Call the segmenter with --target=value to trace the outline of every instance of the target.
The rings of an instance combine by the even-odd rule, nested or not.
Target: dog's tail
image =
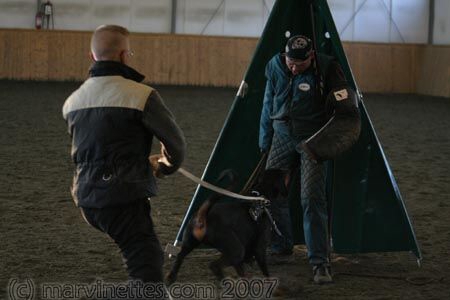
[[[221,197],[218,193],[215,193],[206,200],[203,203],[197,211],[193,221],[193,234],[195,238],[199,241],[203,240],[206,233],[206,229],[207,225],[206,222],[208,213],[211,208]],[[225,184],[225,188],[233,192],[237,187],[237,176],[236,172],[230,169],[225,169],[227,170],[222,171],[217,179],[217,183],[221,185]]]

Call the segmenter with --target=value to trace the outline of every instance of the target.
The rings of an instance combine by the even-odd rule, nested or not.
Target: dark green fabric
[[[398,188],[361,98],[359,104],[362,121],[362,132],[356,145],[338,159],[329,164],[327,179],[328,186],[327,193],[330,201],[333,245],[335,252],[346,253],[354,253],[388,251],[413,251],[419,259],[421,256],[413,230]],[[307,0],[278,0],[274,6],[244,79],[248,86],[246,94],[236,98],[203,175],[204,180],[214,183],[220,172],[225,169],[232,168],[240,175],[242,187],[258,164],[260,157],[258,146],[259,123],[265,84],[264,69],[267,62],[278,52],[282,51],[287,40],[285,36],[286,31],[290,31],[291,35],[303,34],[312,37],[312,32],[310,7]],[[326,0],[314,0],[314,7],[317,51],[334,56],[340,63],[349,84],[354,90],[359,91],[346,58]],[[302,213],[298,197],[298,185],[291,187],[291,212],[295,243],[303,243]],[[195,193],[176,240],[181,240],[182,233],[191,215],[211,192],[199,187]],[[330,38],[324,37],[328,31]],[[298,182],[298,178],[291,181]]]

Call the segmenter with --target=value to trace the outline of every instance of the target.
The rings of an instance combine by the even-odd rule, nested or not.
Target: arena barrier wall
[[[436,96],[441,96],[450,98],[450,46],[426,46],[428,47],[423,47],[422,52],[419,58],[418,78],[417,82],[416,93],[420,94]]]
[[[132,49],[136,52],[131,64],[147,76],[146,81],[153,84],[228,87],[238,87],[256,47],[257,39],[253,38],[183,35],[131,33]],[[395,93],[419,93],[438,96],[450,97],[450,46],[432,46],[408,44],[344,43],[344,47],[352,69],[360,88],[364,92]],[[72,31],[46,31],[15,29],[0,29],[0,78],[20,80],[54,80],[58,81],[83,80],[87,77],[87,71],[91,62],[89,55],[90,32]]]

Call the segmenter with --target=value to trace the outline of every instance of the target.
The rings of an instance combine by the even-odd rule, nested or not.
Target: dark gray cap
[[[286,51],[286,56],[292,59],[298,59],[303,60],[307,59],[312,52],[312,42],[308,37],[301,35],[297,35],[290,38],[287,43],[286,46],[285,53]]]

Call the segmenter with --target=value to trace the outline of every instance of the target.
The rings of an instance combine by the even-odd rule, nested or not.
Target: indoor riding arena
[[[157,90],[186,137],[186,154],[181,168],[215,185],[207,171],[229,161],[236,166],[251,165],[259,153],[257,146],[259,122],[265,87],[264,70],[269,58],[284,49],[288,36],[276,35],[296,22],[290,5],[309,8],[297,13],[310,16],[313,23],[305,29],[292,26],[291,32],[305,34],[327,29],[327,49],[336,55],[348,81],[360,92],[359,107],[363,123],[360,136],[369,136],[377,159],[370,165],[364,155],[350,160],[349,169],[363,165],[368,171],[377,161],[381,170],[372,177],[372,187],[355,198],[366,206],[375,201],[388,204],[376,206],[376,212],[361,204],[361,226],[330,227],[336,246],[330,257],[333,283],[315,284],[304,242],[294,244],[292,255],[274,258],[267,254],[269,277],[264,277],[256,263],[245,264],[246,277],[240,278],[233,267],[225,268],[225,281],[218,280],[208,265],[221,256],[220,251],[211,247],[198,247],[185,258],[176,281],[178,292],[166,285],[173,299],[448,299],[450,295],[450,4],[447,0],[368,0],[364,1],[314,0],[312,4],[305,0],[173,0],[169,1],[35,0],[5,1],[0,1],[0,234],[0,299],[104,299],[75,292],[80,287],[98,287],[99,283],[115,284],[127,282],[128,276],[120,250],[110,237],[87,223],[72,199],[71,189],[75,166],[71,156],[71,139],[62,109],[67,98],[87,79],[92,63],[90,43],[93,31],[102,24],[115,24],[128,28],[131,52],[126,64],[146,76],[143,82]],[[158,195],[150,199],[152,221],[162,248],[181,248],[180,231],[199,197],[197,183],[178,172],[157,180]],[[402,238],[390,238],[400,231],[392,225],[375,227],[367,225],[371,218],[392,220],[405,228],[410,243],[402,244]],[[337,234],[361,232],[361,247],[343,251]],[[176,257],[165,252],[163,274],[169,274]],[[254,110],[256,126],[248,125],[253,119],[239,118],[242,108]],[[226,137],[246,134],[246,142],[227,144]],[[388,185],[393,196],[377,198],[382,185]],[[375,236],[387,236],[382,245],[368,246]],[[340,209],[332,220],[353,218]],[[154,138],[152,153],[160,153],[159,141]],[[357,191],[346,186],[345,194],[351,196]],[[334,207],[338,206],[346,197],[336,197]],[[246,98],[251,98],[251,105],[240,105]],[[392,250],[391,244],[399,245],[399,250]]]

